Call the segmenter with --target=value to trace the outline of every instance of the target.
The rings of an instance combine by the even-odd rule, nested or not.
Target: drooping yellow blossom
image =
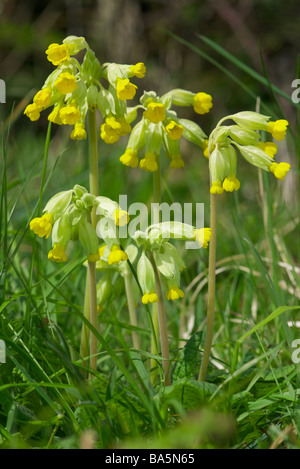
[[[212,185],[210,189],[210,193],[215,194],[222,194],[224,191],[221,181],[215,181],[211,183],[213,184]]]
[[[45,87],[37,92],[33,99],[33,103],[34,103],[40,108],[44,108],[49,106],[51,102],[51,98],[52,92],[50,87]]]
[[[59,263],[66,262],[67,260],[67,258],[64,247],[60,244],[54,244],[53,248],[48,254],[48,259],[55,262]]]
[[[170,167],[174,169],[179,169],[185,166],[185,164],[180,154],[176,154],[178,155],[172,155],[171,158]]]
[[[166,294],[166,298],[168,301],[172,300],[176,300],[184,297],[184,292],[177,286],[173,286],[169,288]]]
[[[209,112],[213,105],[212,102],[212,96],[208,94],[203,92],[199,92],[194,96],[193,101],[193,106],[196,113],[201,114],[205,114]]]
[[[290,169],[291,165],[285,162],[280,162],[282,163],[272,163],[269,168],[270,172],[272,172],[275,176],[277,179],[282,180],[284,179]]]
[[[128,258],[128,256],[125,251],[120,248],[121,247],[117,245],[113,245],[110,251],[110,253],[107,260],[109,265],[112,265],[118,263],[122,261],[126,261]]]
[[[232,192],[235,190],[237,191],[240,187],[240,181],[236,178],[237,177],[233,175],[224,179],[223,184],[223,189],[228,192]]]
[[[71,93],[77,88],[76,77],[70,73],[69,72],[65,72],[60,74],[58,78],[55,82],[54,85],[58,90],[60,93],[65,94]]]
[[[161,103],[154,102],[150,102],[147,107],[147,109],[143,114],[145,118],[154,123],[157,124],[165,119],[165,108],[163,104]]]
[[[87,135],[87,133],[86,131],[83,123],[76,123],[70,135],[70,138],[73,139],[78,140],[82,140],[86,139]]]
[[[36,234],[40,237],[45,237],[47,240],[52,230],[53,219],[55,217],[50,213],[46,213],[41,217],[34,218],[30,223],[30,229]]]
[[[145,304],[158,302],[158,296],[155,292],[151,292],[149,293],[145,293],[142,298],[142,303]]]
[[[107,245],[106,244],[104,245],[99,248],[99,253],[100,257],[103,257],[105,249],[106,249]]]
[[[137,156],[137,151],[133,151],[131,148],[127,148],[125,151],[125,152],[120,158],[120,162],[126,166],[128,166],[134,168],[138,166],[139,162],[139,160]]]
[[[62,121],[59,113],[61,108],[60,106],[56,105],[53,109],[51,113],[49,114],[48,119],[49,121],[58,125],[62,125],[63,123]]]
[[[208,143],[208,139],[205,139],[203,142],[203,146],[202,146],[204,157],[205,155],[205,158],[209,159],[209,154]]]
[[[137,86],[131,83],[129,79],[125,78],[126,79],[118,79],[116,86],[117,95],[120,100],[129,100],[133,99],[136,93]]]
[[[142,78],[144,77],[146,72],[146,68],[144,64],[145,63],[140,62],[134,65],[130,66],[130,71],[132,75],[132,76],[136,76],[138,78]]]
[[[269,156],[273,159],[278,150],[276,143],[272,142],[260,142],[259,147],[260,148]]]
[[[274,122],[268,122],[268,124],[267,131],[271,133],[273,137],[274,138],[279,141],[283,140],[286,134],[287,126],[289,125],[287,120],[283,119],[281,119]]]
[[[81,114],[78,108],[74,105],[70,104],[61,108],[59,112],[59,115],[63,124],[68,125],[73,125],[79,121],[81,117]]]
[[[114,117],[108,117],[105,122],[101,126],[101,138],[107,143],[111,144],[117,142],[121,134],[122,126],[120,122]]]
[[[195,237],[194,239],[197,241],[202,248],[207,248],[211,237],[211,229],[209,228],[201,228],[199,229],[195,229],[194,233]]]
[[[179,140],[183,132],[184,128],[183,126],[179,124],[172,120],[165,128],[166,132],[167,132],[168,136],[171,140]]]
[[[129,223],[130,217],[127,211],[120,209],[116,209],[114,213],[114,220],[116,225],[119,226],[124,226]]]
[[[52,64],[56,66],[69,59],[70,57],[70,50],[67,44],[60,44],[54,43],[50,45],[49,46],[47,50],[46,49],[47,58]]]
[[[31,103],[33,104],[30,104],[25,108],[24,113],[31,121],[35,121],[39,119],[42,108],[36,105],[38,104],[34,103]]]
[[[158,170],[158,166],[156,161],[156,157],[154,153],[150,152],[148,152],[145,154],[145,158],[141,159],[139,165],[141,169],[151,172],[157,171]]]

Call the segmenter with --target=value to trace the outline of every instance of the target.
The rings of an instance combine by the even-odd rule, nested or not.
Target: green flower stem
[[[151,354],[158,355],[158,347],[157,349],[159,334],[159,327],[158,310],[157,305],[155,302],[152,307],[152,315],[153,331],[151,337]],[[160,159],[158,156],[157,160],[158,170],[153,172],[153,203],[157,204],[161,204],[161,180],[160,163]],[[156,382],[158,374],[157,371],[157,363],[155,359],[150,359],[151,381],[154,386]],[[153,223],[158,223],[160,220],[160,212],[158,208],[154,205],[153,214]]]
[[[88,274],[89,284],[90,306],[90,322],[93,327],[97,330],[97,299],[96,276],[96,266],[95,262],[88,262]],[[97,367],[97,339],[95,335],[91,332],[90,339],[90,368],[95,371]]]
[[[208,298],[207,321],[207,326],[206,339],[203,354],[199,375],[198,380],[201,381],[205,381],[212,345],[215,313],[215,279],[216,257],[216,243],[217,235],[216,231],[217,225],[216,227],[217,194],[210,194],[210,219],[211,237],[209,247],[209,257],[208,280]]]
[[[90,193],[93,195],[98,196],[99,192],[98,163],[98,145],[96,121],[96,114],[94,110],[88,110],[88,117],[89,139],[89,177]],[[96,272],[95,263],[88,263],[87,282],[86,280],[84,307],[84,316],[97,328],[97,305],[96,282]],[[80,349],[82,353],[82,358],[86,358],[88,351],[88,346],[86,328],[83,324],[81,340],[81,345]],[[91,332],[90,337],[90,355],[96,355],[97,351],[97,341],[95,336]],[[96,208],[91,211],[91,223],[96,229],[97,221]],[[93,369],[96,363],[96,357],[93,357],[90,364]]]
[[[80,352],[80,356],[83,358],[88,356],[89,350],[89,329],[87,325],[83,323],[82,328],[81,337]],[[84,316],[89,322],[90,318],[90,301],[89,286],[89,282],[88,273],[86,276],[86,285],[85,289],[86,293],[84,301]]]
[[[131,278],[131,273],[128,273],[128,274],[124,276],[125,287],[127,299],[129,313],[130,321],[131,325],[136,327],[137,325],[137,318],[136,313],[135,304],[132,287]],[[133,345],[135,349],[140,350],[140,342],[138,332],[133,330],[132,335]]]
[[[162,364],[164,372],[164,382],[165,386],[169,386],[171,383],[170,370],[169,349],[167,327],[166,318],[161,286],[158,270],[153,256],[151,252],[149,252],[149,257],[153,267],[155,276],[156,290],[158,297],[157,309],[159,326],[161,347],[162,356],[163,360]]]

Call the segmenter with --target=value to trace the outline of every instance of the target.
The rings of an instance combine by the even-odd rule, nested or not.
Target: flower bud
[[[54,215],[54,219],[56,219],[62,215],[67,209],[71,202],[73,193],[73,190],[69,190],[67,191],[63,191],[58,193],[49,200],[44,209],[44,212],[48,212],[53,214]]]
[[[98,238],[95,230],[91,224],[86,221],[86,219],[82,216],[79,226],[79,239],[87,255],[90,262],[95,262],[100,259],[99,251],[98,246]]]
[[[67,36],[63,41],[63,44],[65,44],[68,46],[71,55],[75,55],[82,50],[82,49],[87,48],[87,43],[84,37],[71,36]]]
[[[155,284],[155,277],[153,267],[150,261],[147,257],[144,252],[143,252],[138,262],[137,267],[137,276],[142,290],[144,294],[142,301],[146,304],[150,302],[157,302],[158,298],[155,292],[156,285]]]
[[[238,125],[247,129],[254,130],[267,130],[269,118],[271,117],[263,115],[259,113],[251,111],[243,111],[227,117],[235,121]]]
[[[203,146],[203,142],[207,139],[207,137],[199,125],[192,121],[187,119],[179,119],[178,121],[180,125],[182,125],[184,129],[182,134],[184,138],[193,143],[201,147]]]

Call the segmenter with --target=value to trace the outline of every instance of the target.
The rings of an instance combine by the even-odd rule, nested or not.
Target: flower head
[[[165,128],[169,139],[170,138],[172,140],[179,140],[184,130],[184,127],[173,120],[172,119],[166,127]]]
[[[173,286],[169,288],[166,294],[166,299],[169,300],[167,301],[174,300],[180,299],[184,297],[184,292],[177,286]]]
[[[41,108],[45,108],[49,106],[51,102],[51,99],[52,91],[50,87],[45,87],[37,92],[33,99],[33,103],[35,103],[37,107]]]
[[[77,88],[76,77],[70,73],[68,72],[64,72],[59,75],[59,76],[57,80],[55,81],[54,85],[58,90],[61,94],[66,94],[71,93]]]
[[[44,237],[48,239],[52,229],[53,220],[54,218],[52,213],[45,213],[42,217],[38,217],[31,220],[30,225],[30,229],[36,234],[40,237]]]
[[[125,78],[126,79],[121,79],[117,80],[116,89],[118,98],[121,100],[129,100],[133,99],[136,93],[137,86],[131,83],[129,79]]]
[[[148,103],[147,109],[148,110],[144,111],[144,118],[148,119],[151,123],[157,124],[165,119],[165,108],[163,104],[158,102],[153,102]]]
[[[117,245],[113,245],[110,251],[110,253],[108,257],[108,263],[109,265],[118,264],[116,263],[127,261],[128,257],[127,253],[123,250]]]
[[[83,140],[87,138],[87,133],[86,131],[83,123],[76,123],[70,135],[71,140],[72,139],[79,140]]]
[[[71,104],[61,108],[59,112],[59,116],[63,124],[68,125],[73,125],[77,123],[80,119],[81,118],[81,114],[78,108],[74,105],[71,105]]]
[[[39,119],[42,108],[37,105],[36,103],[31,103],[33,104],[29,104],[25,109],[24,113],[31,121],[35,121]]]
[[[193,106],[196,113],[201,114],[205,114],[209,112],[213,105],[212,103],[212,99],[211,95],[208,94],[203,92],[200,92],[195,95],[193,99]]]
[[[139,160],[137,156],[138,152],[137,151],[133,151],[131,148],[127,148],[125,151],[125,153],[120,157],[120,161],[126,166],[128,166],[134,168],[138,166],[139,162]]]
[[[269,167],[269,171],[272,172],[277,179],[282,180],[284,179],[290,169],[291,166],[287,163],[283,162],[279,163],[272,163]]]
[[[146,72],[146,68],[144,63],[140,62],[134,65],[130,66],[130,73],[132,76],[136,76],[138,78],[142,78],[145,76]]]
[[[67,261],[67,257],[66,255],[64,246],[63,246],[59,244],[54,244],[53,248],[52,249],[48,254],[48,259],[55,262],[60,263],[65,262]]]
[[[70,57],[70,49],[68,45],[66,44],[60,44],[62,45],[55,43],[49,45],[48,49],[46,50],[47,58],[52,64],[56,66],[69,59]]]
[[[267,131],[271,133],[273,137],[274,138],[279,141],[283,140],[286,134],[287,127],[288,125],[288,121],[283,119],[281,119],[274,122],[269,122],[268,125]]]

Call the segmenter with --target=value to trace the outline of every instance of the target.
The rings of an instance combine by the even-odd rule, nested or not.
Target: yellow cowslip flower
[[[120,162],[126,166],[128,166],[134,168],[138,166],[139,162],[139,160],[137,156],[138,152],[137,151],[133,151],[131,148],[127,148],[125,151],[125,152],[120,158]]]
[[[210,193],[215,194],[222,194],[224,191],[221,181],[213,181],[210,189]]]
[[[58,90],[61,94],[66,94],[71,93],[77,88],[76,77],[70,73],[69,72],[65,72],[60,74],[58,78],[55,82],[54,85]]]
[[[184,297],[184,292],[177,286],[173,286],[169,288],[166,294],[166,298],[168,301],[172,300],[176,300]]]
[[[198,229],[195,229],[194,232],[194,238],[199,244],[202,248],[207,248],[211,237],[211,229],[209,228],[202,228]]]
[[[117,95],[120,100],[129,100],[133,99],[136,93],[137,86],[131,83],[129,79],[125,78],[126,79],[118,79],[117,82],[116,87]]]
[[[268,122],[267,129],[267,131],[271,133],[273,137],[274,138],[279,141],[283,140],[286,134],[286,130],[288,125],[289,125],[287,120],[281,119],[274,122]]]
[[[104,256],[104,252],[107,246],[106,244],[102,246],[99,248],[99,253],[100,257],[103,257]]]
[[[69,46],[65,44],[60,44],[54,43],[50,45],[49,46],[47,50],[46,49],[47,58],[52,64],[56,66],[69,59],[70,57],[70,50]]]
[[[36,105],[38,104],[34,103],[31,103],[33,104],[30,104],[25,108],[24,113],[31,121],[35,121],[39,119],[42,108]]]
[[[150,152],[148,152],[145,154],[145,158],[141,159],[139,165],[141,169],[151,172],[157,171],[158,170],[158,166],[156,161],[156,157],[154,153]]]
[[[128,256],[125,251],[120,248],[121,247],[117,245],[113,245],[110,251],[110,253],[107,260],[108,264],[111,265],[118,263],[122,261],[126,261],[128,258]]]
[[[181,125],[172,120],[165,128],[166,132],[167,132],[168,136],[171,140],[179,140],[184,130],[184,127]]]
[[[205,114],[209,112],[213,105],[212,102],[212,96],[208,94],[203,92],[199,92],[194,96],[193,101],[193,106],[196,113],[201,114]]]
[[[235,175],[232,175],[224,179],[223,184],[223,189],[228,192],[232,192],[235,190],[237,191],[240,187],[240,182],[236,177]]]
[[[48,107],[51,103],[51,99],[52,91],[50,87],[45,87],[37,92],[33,99],[33,101],[39,108],[43,108]]]
[[[130,125],[126,120],[124,117],[120,117],[116,119],[118,123],[119,123],[121,127],[120,126],[119,132],[120,136],[124,136],[130,133],[132,129]]]
[[[67,257],[65,251],[65,247],[60,244],[54,244],[53,248],[48,254],[48,259],[55,262],[60,263],[65,262],[67,261]]]
[[[285,162],[280,162],[282,163],[272,163],[269,168],[269,171],[273,173],[277,179],[282,180],[284,179],[290,169],[291,165]]]
[[[143,116],[150,121],[156,124],[157,124],[165,119],[165,108],[163,104],[161,103],[153,102],[153,101],[148,104],[147,109],[148,110],[144,111]]]
[[[122,124],[114,117],[108,117],[105,122],[101,126],[101,131],[100,135],[101,137],[105,142],[106,143],[110,144],[114,143],[120,139],[122,128]]]
[[[118,226],[124,226],[129,223],[130,218],[128,212],[124,210],[120,209],[116,209],[113,216],[114,218],[115,224]]]
[[[209,154],[208,143],[208,139],[205,139],[203,142],[202,146],[204,157],[205,155],[205,158],[209,159]]]
[[[172,155],[171,158],[170,167],[174,169],[178,169],[184,167],[185,165],[185,164],[180,154],[175,154],[177,155]]]
[[[100,260],[100,256],[99,252],[95,252],[97,253],[91,254],[88,256],[88,261],[92,263],[92,262],[96,262],[96,261]]]
[[[47,213],[40,217],[34,218],[30,223],[30,229],[36,234],[40,237],[45,237],[47,240],[52,230],[53,218],[54,220],[53,214],[49,213]]]
[[[142,78],[144,77],[146,72],[146,68],[144,64],[145,63],[140,62],[134,65],[130,66],[130,71],[131,75],[136,77],[138,78]]]
[[[83,123],[76,123],[70,135],[70,138],[73,139],[78,140],[82,140],[86,139],[87,135],[87,133],[86,131]]]
[[[269,156],[273,159],[275,155],[277,152],[278,148],[275,142],[260,142],[259,147],[260,148]]]
[[[81,117],[81,114],[78,108],[74,105],[70,104],[61,108],[59,112],[59,117],[60,117],[63,124],[68,125],[73,125],[79,121]]]
[[[158,296],[155,292],[151,292],[149,293],[145,293],[142,298],[142,303],[145,304],[158,302]]]
[[[63,123],[60,116],[60,111],[61,107],[57,105],[56,107],[55,105],[51,113],[49,114],[48,119],[49,121],[58,125],[62,125]]]

